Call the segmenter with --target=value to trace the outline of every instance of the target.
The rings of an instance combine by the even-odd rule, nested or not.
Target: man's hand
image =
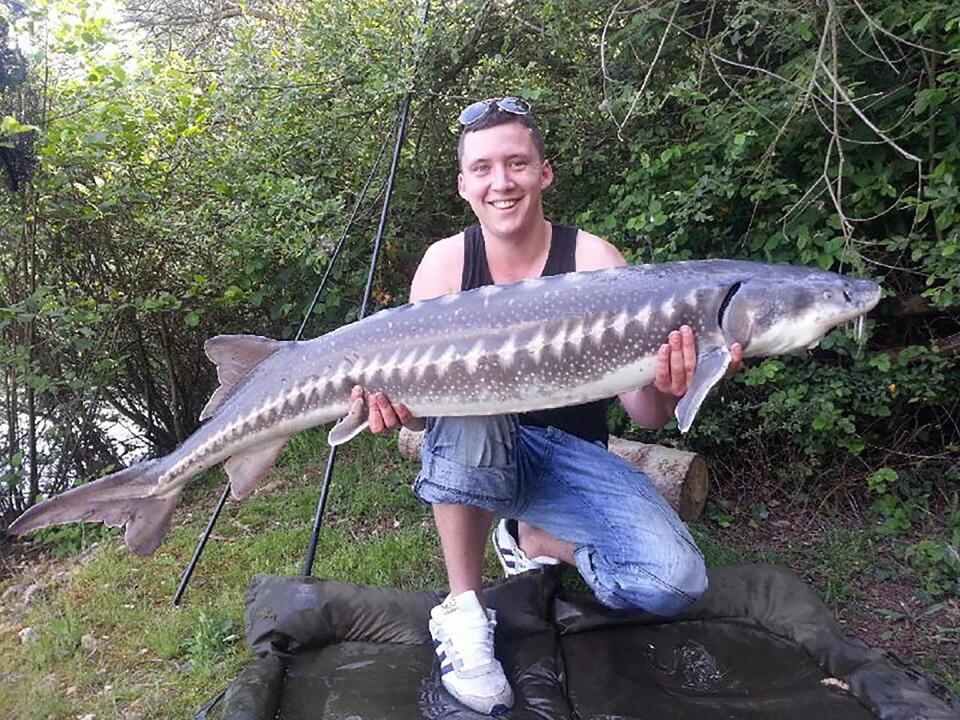
[[[418,421],[404,404],[400,403],[394,404],[384,393],[376,392],[367,396],[369,430],[374,434],[378,434],[395,429],[402,425],[417,429]],[[353,388],[350,398],[351,403],[357,399],[363,397],[365,393],[364,389],[358,385]]]
[[[671,332],[667,342],[659,348],[656,360],[654,387],[661,392],[678,398],[683,396],[691,385],[697,362],[696,344],[692,328],[684,324],[679,330]],[[731,362],[727,372],[728,377],[743,368],[742,348],[739,343],[735,343],[730,347],[731,355]]]

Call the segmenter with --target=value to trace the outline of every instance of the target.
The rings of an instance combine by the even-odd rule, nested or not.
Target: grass
[[[244,591],[254,573],[299,574],[310,534],[326,451],[323,434],[303,433],[292,440],[266,489],[241,504],[228,503],[180,607],[173,607],[171,599],[219,491],[222,476],[212,472],[185,499],[185,518],[154,556],[142,559],[125,553],[115,532],[85,536],[100,541],[98,546],[72,558],[48,560],[49,570],[68,568],[68,576],[0,629],[0,703],[6,718],[28,720],[94,715],[98,718],[189,718],[251,659],[242,641]],[[407,489],[417,466],[398,459],[393,441],[364,437],[341,451],[313,572],[317,577],[413,589],[441,587],[445,578],[429,511]],[[48,533],[51,556],[78,551],[78,529],[65,530],[62,544]],[[36,642],[22,645],[17,632],[27,626],[35,628]]]
[[[322,431],[297,435],[287,447],[276,470],[258,493],[243,503],[228,503],[180,607],[172,607],[171,598],[224,481],[220,473],[210,473],[191,488],[177,516],[179,524],[154,556],[142,559],[124,552],[117,533],[68,528],[46,534],[45,595],[26,608],[11,606],[0,623],[0,707],[11,720],[84,717],[142,720],[192,717],[205,701],[220,691],[251,658],[243,643],[243,597],[254,573],[299,574],[308,541],[327,451]],[[443,588],[445,581],[440,550],[428,508],[414,498],[408,487],[418,467],[399,458],[393,439],[377,439],[366,434],[341,449],[313,573],[317,577],[410,589]],[[800,536],[784,542],[759,542],[740,535],[741,521],[732,514],[723,520],[729,531],[711,521],[694,525],[693,531],[711,565],[757,562],[785,564],[799,570],[814,585],[831,608],[842,615],[859,607],[864,598],[864,582],[878,564],[878,550],[868,534],[837,526],[817,535]],[[931,661],[930,667],[953,692],[960,690],[960,670]],[[904,629],[917,627],[917,618],[880,618]],[[25,626],[34,627],[37,641],[25,646],[17,634]],[[489,580],[496,580],[500,571],[491,552],[487,567]],[[958,641],[946,626],[940,628],[944,645]],[[10,584],[27,582],[15,577],[0,585],[0,594]],[[51,580],[59,569],[68,573],[58,581]]]

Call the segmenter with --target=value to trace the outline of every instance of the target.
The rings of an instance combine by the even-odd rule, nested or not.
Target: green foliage
[[[65,525],[43,528],[34,533],[33,538],[47,545],[55,557],[66,557],[73,556],[104,538],[118,535],[120,531],[98,524],[94,525],[89,523],[73,523]]]
[[[922,597],[929,600],[935,600],[947,597],[960,597],[960,506],[960,496],[955,493],[950,500],[946,526],[946,537],[934,538],[926,538],[908,546],[904,551],[904,559],[912,570]]]
[[[824,342],[836,355],[823,354],[815,358],[767,358],[754,364],[708,399],[687,440],[694,447],[711,454],[725,454],[736,437],[738,454],[753,447],[760,451],[768,447],[782,465],[779,469],[770,467],[764,455],[756,470],[793,473],[793,479],[822,477],[851,458],[882,458],[895,441],[906,447],[936,447],[943,437],[930,427],[902,428],[900,437],[891,437],[891,423],[913,416],[918,410],[941,406],[948,411],[943,388],[953,386],[951,361],[924,347],[912,346],[892,355],[875,355],[851,349],[841,333],[836,333]],[[884,494],[871,484],[888,478],[882,473],[867,481],[871,489]]]
[[[84,623],[72,607],[57,608],[42,629],[37,628],[38,638],[34,644],[30,645],[29,660],[35,669],[55,666],[66,658],[73,657],[80,647],[82,637],[84,633]]]
[[[932,540],[923,540],[908,547],[905,551],[905,558],[915,573],[921,592],[930,599],[937,599],[947,596],[960,597],[960,530],[955,530],[951,542],[943,542]]]
[[[0,357],[9,373],[3,407],[24,409],[32,396],[38,428],[19,423],[7,437],[3,479],[20,509],[38,477],[58,491],[126,459],[100,423],[105,407],[138,430],[153,450],[168,451],[193,429],[216,377],[201,352],[204,338],[229,331],[292,337],[407,89],[415,96],[374,296],[379,305],[403,302],[414,266],[428,242],[457,231],[470,217],[454,188],[456,112],[468,100],[514,92],[533,101],[557,178],[546,199],[549,216],[607,236],[633,261],[728,256],[814,265],[876,277],[889,297],[869,324],[865,349],[842,331],[829,336],[813,359],[760,361],[709,398],[686,443],[757,479],[772,478],[800,492],[809,482],[827,484],[883,466],[911,470],[913,456],[932,458],[907,481],[942,474],[946,448],[959,446],[953,400],[960,392],[956,353],[942,348],[960,331],[957,206],[960,26],[955,6],[938,0],[888,4],[733,1],[678,4],[671,25],[665,7],[586,0],[513,4],[469,0],[434,8],[427,31],[419,37],[420,2],[271,3],[217,20],[146,25],[147,33],[130,33],[95,2],[54,1],[32,4],[10,23],[10,37],[30,49],[20,102],[7,92],[0,103],[0,138],[36,141],[37,171],[29,185],[1,198]],[[372,201],[365,207],[307,333],[318,334],[355,318],[378,209]],[[156,8],[178,10],[178,0],[158,0]],[[899,301],[921,314],[901,314]],[[383,185],[382,163],[372,191]]]
[[[0,138],[9,137],[38,130],[35,126],[22,123],[10,115],[7,115],[0,118]],[[0,139],[1,144],[4,140]]]
[[[937,351],[934,342],[960,330],[956,172],[959,155],[955,138],[960,99],[956,61],[960,48],[956,7],[937,1],[901,5],[764,3],[748,0],[718,4],[706,13],[700,6],[680,4],[674,22],[681,32],[666,32],[663,9],[642,10],[609,19],[604,103],[625,140],[620,160],[601,182],[609,191],[579,215],[580,221],[615,240],[633,261],[726,256],[805,264],[875,276],[893,297],[923,297],[930,305],[919,323],[880,310],[868,328],[868,348],[862,351],[841,331],[826,338],[814,361],[762,360],[708,401],[688,441],[692,447],[716,455],[736,446],[731,462],[765,476],[786,475],[791,483],[829,482],[840,468],[894,462],[889,450],[929,455],[943,472],[944,446],[956,441],[955,398],[960,392],[956,355]],[[908,91],[899,83],[913,77],[916,89]],[[844,101],[843,95],[877,100]]]
[[[731,511],[730,502],[720,498],[712,498],[707,501],[705,509],[705,517],[710,521],[714,523],[721,528],[729,528],[735,523],[735,517]]]

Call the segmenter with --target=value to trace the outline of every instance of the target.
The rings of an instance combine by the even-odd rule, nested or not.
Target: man
[[[420,498],[432,505],[450,584],[450,596],[431,612],[430,629],[440,658],[443,684],[459,701],[478,711],[496,716],[513,705],[513,694],[492,648],[496,614],[482,605],[481,575],[485,542],[495,516],[503,518],[493,530],[494,547],[508,575],[563,561],[576,566],[602,603],[614,608],[639,608],[655,614],[672,615],[685,608],[706,590],[704,559],[681,521],[641,472],[606,450],[606,400],[570,408],[508,416],[429,419],[423,447],[422,467],[413,487]],[[487,284],[502,284],[561,272],[602,269],[626,264],[614,246],[583,230],[553,224],[543,218],[542,193],[553,181],[553,170],[545,155],[542,137],[523,100],[509,97],[472,103],[460,115],[458,192],[470,205],[480,223],[427,249],[411,284],[410,301],[418,301]],[[686,325],[669,334],[659,351],[654,384],[619,396],[631,419],[643,427],[660,428],[668,421],[691,380],[697,362],[693,332]],[[370,430],[376,433],[416,422],[407,408],[377,392],[368,398]],[[735,367],[740,365],[742,352],[738,345],[731,348]]]

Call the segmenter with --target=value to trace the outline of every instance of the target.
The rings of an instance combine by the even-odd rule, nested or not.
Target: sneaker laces
[[[452,609],[444,620],[444,633],[446,637],[446,649],[459,675],[469,677],[475,672],[484,670],[494,659],[494,633],[496,625],[495,611],[489,610],[485,611],[481,608],[479,613],[458,608],[452,603]]]

